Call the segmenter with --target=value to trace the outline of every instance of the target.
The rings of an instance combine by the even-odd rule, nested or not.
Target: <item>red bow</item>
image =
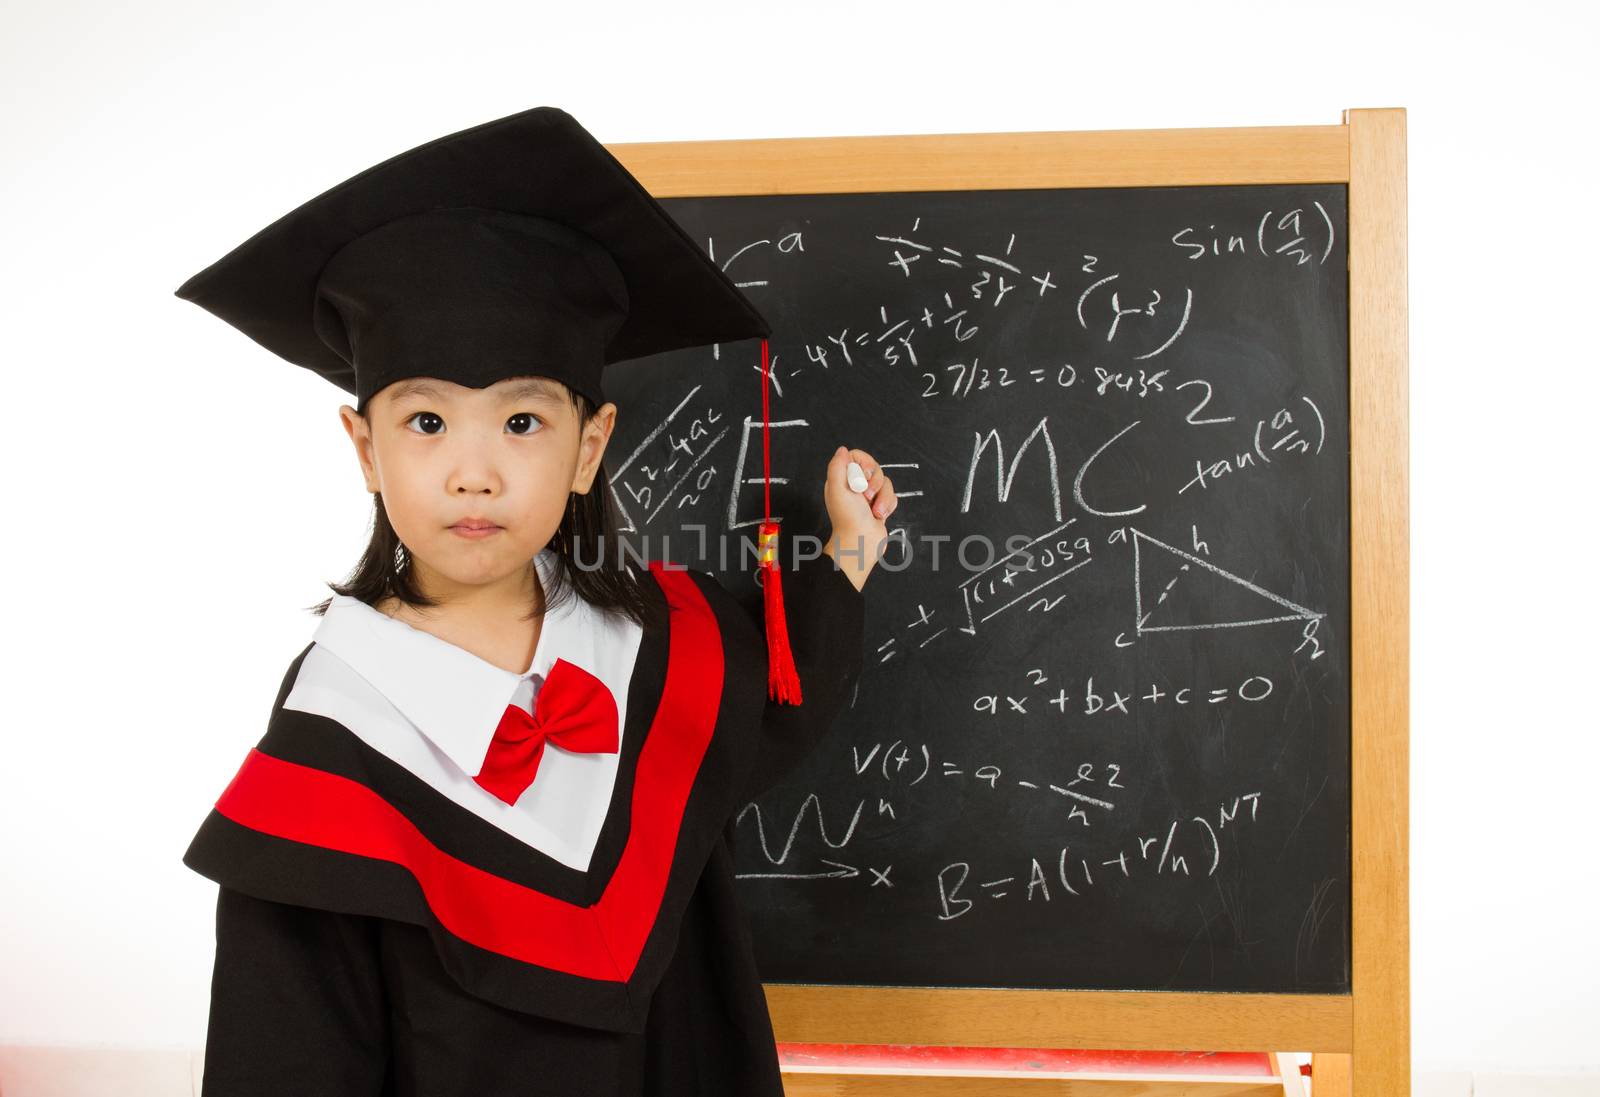
[[[619,717],[614,697],[604,683],[582,668],[557,658],[540,689],[531,715],[516,704],[509,704],[498,725],[481,770],[473,780],[507,804],[513,804],[534,780],[547,740],[570,752],[615,753],[619,750]]]

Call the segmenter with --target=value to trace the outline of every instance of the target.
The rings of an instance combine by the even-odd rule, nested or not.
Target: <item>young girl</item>
[[[782,1094],[770,1021],[734,886],[729,840],[736,809],[778,780],[825,735],[862,669],[863,585],[883,546],[895,492],[869,453],[838,447],[822,484],[831,527],[824,555],[798,555],[789,541],[760,573],[788,617],[753,617],[708,573],[621,552],[603,459],[617,413],[599,385],[604,365],[665,350],[769,334],[759,314],[617,161],[563,111],[540,107],[424,144],[354,176],[271,224],[177,290],[288,360],[316,371],[358,397],[339,410],[375,505],[372,540],[348,584],[335,585],[311,640],[289,664],[263,735],[198,830],[184,863],[220,884],[204,1097],[682,1094],[745,1097]],[[852,460],[870,475],[862,494],[845,480]]]

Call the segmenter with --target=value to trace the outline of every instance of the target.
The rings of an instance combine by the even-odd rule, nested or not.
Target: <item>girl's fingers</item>
[[[874,515],[881,519],[886,518],[893,510],[897,501],[894,492],[892,482],[887,476],[882,474],[880,469],[879,476],[875,481],[872,491],[872,507]]]
[[[868,485],[863,494],[869,502],[873,501],[881,487],[884,477],[881,469],[871,455],[860,449],[849,449],[850,459],[855,461],[862,469],[868,480]]]
[[[873,515],[881,520],[893,513],[897,505],[891,480],[869,453],[863,450],[845,447],[849,460],[856,461],[869,481],[863,495],[870,505]]]

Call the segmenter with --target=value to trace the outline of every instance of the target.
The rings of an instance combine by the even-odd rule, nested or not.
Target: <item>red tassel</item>
[[[768,680],[769,699],[798,706],[801,702],[801,686],[789,643],[780,577],[781,569],[776,560],[778,525],[764,521],[759,529],[760,565],[765,571],[762,577],[769,673]]]
[[[771,521],[771,500],[769,379],[770,375],[768,340],[764,337],[761,341],[763,389],[762,394],[763,418],[764,515],[758,534],[758,567],[765,570],[762,579],[769,674],[768,679],[769,699],[792,705],[801,704],[801,686],[789,642],[780,578],[781,568],[777,560],[778,524]]]

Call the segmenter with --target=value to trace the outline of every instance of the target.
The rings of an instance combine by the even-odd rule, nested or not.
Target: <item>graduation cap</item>
[[[554,378],[598,404],[604,402],[602,370],[615,362],[716,342],[761,338],[764,460],[770,461],[768,323],[735,285],[616,158],[564,110],[544,105],[434,139],[367,168],[290,211],[184,282],[174,294],[215,314],[281,358],[316,372],[355,396],[362,412],[373,394],[397,380],[427,375],[478,388],[521,374]],[[801,691],[786,638],[769,491],[759,539],[769,653],[769,696],[798,705]]]

